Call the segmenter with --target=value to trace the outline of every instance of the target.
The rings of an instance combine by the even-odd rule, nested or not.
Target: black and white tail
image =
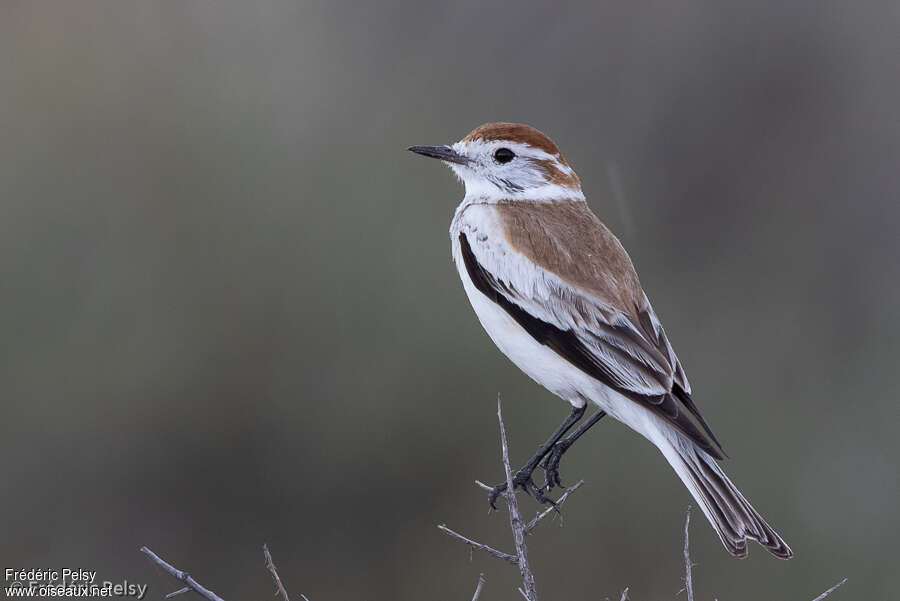
[[[792,551],[780,536],[775,532],[749,503],[724,473],[715,460],[679,432],[669,430],[662,440],[656,440],[658,446],[697,502],[700,508],[716,531],[728,552],[737,557],[745,557],[747,553],[747,538],[754,539],[776,557],[786,559],[792,557]]]

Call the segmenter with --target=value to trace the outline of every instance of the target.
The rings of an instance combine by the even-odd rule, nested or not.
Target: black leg
[[[542,460],[552,448],[556,445],[569,429],[581,419],[586,411],[586,407],[574,407],[569,415],[545,443],[540,446],[533,457],[520,469],[514,474],[512,479],[514,488],[521,488],[533,496],[541,503],[552,503],[553,501],[545,497],[537,486],[532,482],[532,474]],[[499,494],[507,489],[507,483],[503,482],[493,488],[488,499],[492,508],[496,509],[495,501]]]
[[[579,428],[566,438],[555,443],[547,455],[543,465],[546,472],[546,480],[544,486],[548,491],[552,489],[554,485],[562,487],[559,472],[559,464],[563,454],[573,445],[575,441],[607,414],[605,411],[600,410],[579,426]]]

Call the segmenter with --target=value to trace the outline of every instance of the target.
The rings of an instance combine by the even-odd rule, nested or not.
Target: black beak
[[[410,146],[408,150],[424,156],[439,159],[443,161],[463,165],[469,164],[469,159],[457,153],[450,146]]]

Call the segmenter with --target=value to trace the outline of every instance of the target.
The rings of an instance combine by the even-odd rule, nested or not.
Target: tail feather
[[[714,528],[727,551],[736,557],[745,557],[747,553],[747,538],[754,539],[776,557],[787,559],[792,557],[792,550],[749,503],[724,473],[715,460],[680,433],[673,433],[660,448],[699,505],[701,510]]]

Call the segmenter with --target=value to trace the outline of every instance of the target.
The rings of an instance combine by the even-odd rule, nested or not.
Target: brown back
[[[496,205],[502,224],[504,234],[509,244],[542,268],[555,273],[568,284],[593,295],[603,302],[634,317],[645,305],[644,296],[639,280],[629,256],[619,241],[593,213],[584,201],[562,201],[542,202],[510,201]]]

